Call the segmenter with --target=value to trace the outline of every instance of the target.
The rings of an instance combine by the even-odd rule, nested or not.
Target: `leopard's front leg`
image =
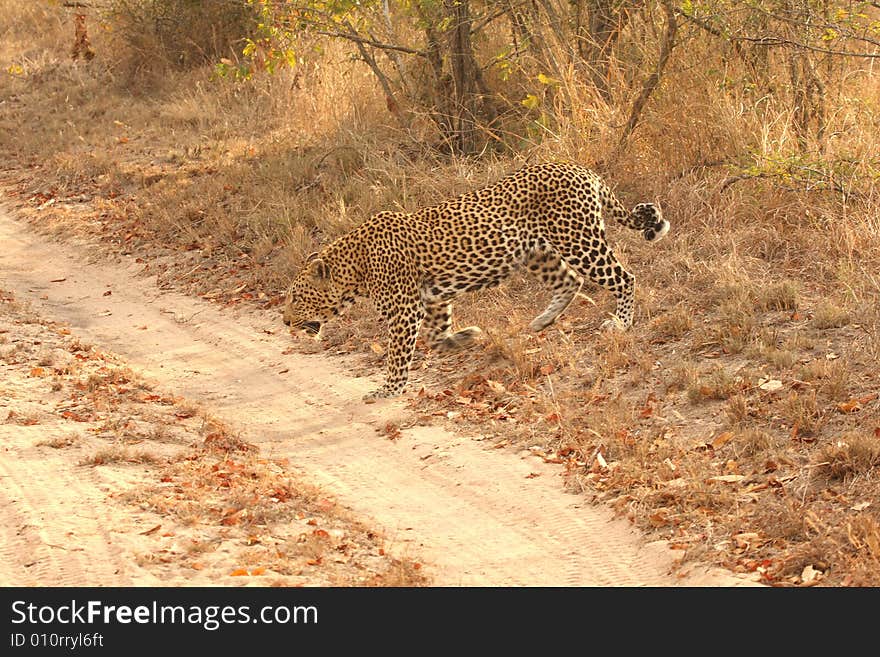
[[[380,388],[365,395],[363,399],[367,403],[373,403],[379,399],[398,396],[402,392],[406,385],[419,331],[424,315],[424,311],[420,304],[414,308],[394,312],[388,320],[389,335],[386,356],[386,365],[387,375],[385,384]]]

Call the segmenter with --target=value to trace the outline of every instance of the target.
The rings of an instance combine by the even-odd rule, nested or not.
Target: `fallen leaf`
[[[158,524],[153,527],[145,531],[139,533],[142,535],[149,535],[157,531],[161,528],[161,524]]]
[[[539,372],[545,376],[551,374],[555,371],[555,367],[551,362],[540,367]]]
[[[779,390],[783,388],[783,385],[781,381],[773,379],[770,379],[759,385],[759,388],[765,391],[770,392],[774,392]]]
[[[111,290],[107,290],[101,295],[107,297],[108,296],[112,295],[112,291]]]
[[[531,472],[530,473],[525,476],[525,477],[530,479],[539,477],[541,473]]]
[[[733,432],[727,431],[720,434],[712,440],[711,445],[714,449],[718,449],[730,441],[734,436]]]
[[[751,532],[742,532],[744,533],[737,534],[733,537],[737,544],[741,548],[747,548],[753,543],[757,541],[760,537],[759,533]]]
[[[729,483],[736,483],[743,480],[745,477],[744,475],[734,474],[729,474],[727,475],[721,475],[710,477],[708,481],[716,482]]]
[[[385,351],[383,347],[379,344],[377,342],[373,342],[370,344],[370,348],[375,354],[379,355],[383,355]]]
[[[836,405],[837,410],[844,413],[851,413],[856,411],[861,410],[861,406],[858,400],[852,399],[847,402],[841,402]]]
[[[35,367],[31,369],[30,374],[31,377],[42,377],[46,376],[45,370],[41,367]]]
[[[58,283],[66,281],[66,277],[62,277],[64,278],[59,278],[50,280],[50,282],[54,283]]]
[[[866,501],[855,504],[851,508],[852,510],[857,511],[861,511],[871,506],[871,502],[867,501]]]
[[[648,516],[648,519],[654,527],[661,527],[665,525],[669,524],[669,522],[666,509],[661,509]]]
[[[248,570],[243,568],[239,568],[234,570],[230,573],[230,576],[247,576],[249,575]]]
[[[265,573],[266,569],[263,567],[258,567],[251,570],[250,573],[253,576],[257,576],[262,575]]]
[[[489,379],[487,379],[486,383],[489,388],[495,392],[500,394],[506,392],[505,386],[499,382]]]
[[[61,414],[63,418],[72,420],[78,422],[89,422],[91,418],[69,411],[65,411]]]
[[[381,430],[377,430],[381,435],[385,435],[389,440],[394,440],[398,439],[401,435],[401,431],[399,426],[389,420]]]

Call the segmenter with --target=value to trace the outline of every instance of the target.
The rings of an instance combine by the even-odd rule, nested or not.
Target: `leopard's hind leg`
[[[629,328],[633,323],[635,277],[622,266],[605,240],[604,232],[598,232],[589,239],[584,239],[582,243],[562,248],[567,263],[581,275],[614,294],[617,302],[615,316],[603,324],[604,328],[623,329]]]
[[[439,353],[449,353],[471,346],[482,332],[480,328],[475,326],[467,327],[456,332],[452,332],[451,328],[452,322],[452,304],[447,302],[430,302],[425,304],[425,318],[423,323],[428,343],[432,349]]]
[[[528,271],[542,281],[550,286],[554,294],[546,309],[530,323],[530,328],[535,331],[540,331],[555,322],[573,300],[583,284],[583,278],[565,262],[558,252],[548,246],[532,250],[526,264]]]

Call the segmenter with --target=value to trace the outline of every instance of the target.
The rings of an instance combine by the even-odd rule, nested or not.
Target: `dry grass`
[[[35,444],[38,446],[47,446],[54,449],[60,449],[75,446],[81,443],[81,437],[76,434],[66,434],[68,435],[58,436],[39,441]]]
[[[125,446],[110,446],[112,447],[102,448],[92,455],[87,457],[80,462],[80,465],[91,465],[93,466],[123,463],[146,464],[155,464],[161,461],[155,454],[142,449],[135,449]]]
[[[659,199],[673,227],[669,238],[653,246],[611,225],[608,233],[621,259],[638,276],[637,324],[628,335],[608,335],[595,332],[614,302],[592,287],[551,330],[536,336],[524,332],[541,291],[528,280],[514,280],[493,291],[464,298],[456,307],[457,322],[482,324],[487,340],[469,353],[442,360],[426,354],[427,369],[418,374],[428,393],[412,402],[435,409],[448,405],[458,425],[540,447],[567,467],[571,486],[607,498],[642,528],[686,548],[689,556],[760,574],[767,583],[799,584],[806,565],[822,571],[821,584],[879,584],[876,440],[880,440],[880,401],[868,397],[880,388],[880,211],[877,71],[847,71],[845,94],[828,95],[834,107],[824,142],[810,141],[804,150],[790,129],[786,99],[769,92],[758,101],[746,85],[719,84],[717,69],[687,63],[717,56],[694,41],[687,60],[674,60],[658,93],[625,150],[615,148],[627,94],[608,104],[576,80],[562,80],[572,111],[504,153],[469,159],[442,156],[393,126],[366,67],[348,67],[343,49],[330,46],[321,66],[240,83],[212,79],[207,68],[179,72],[141,89],[102,60],[76,66],[65,59],[68,20],[56,11],[18,3],[2,17],[3,65],[19,67],[3,79],[11,100],[0,108],[0,128],[21,138],[0,144],[18,204],[43,225],[101,236],[108,248],[140,257],[162,283],[225,303],[273,307],[304,256],[379,209],[412,209],[485,184],[529,160],[570,159],[598,167],[628,204]],[[360,351],[372,370],[382,363],[369,346],[384,336],[372,310],[360,305],[328,332],[331,351]],[[846,170],[847,197],[798,175]],[[110,46],[95,38],[98,53]]]

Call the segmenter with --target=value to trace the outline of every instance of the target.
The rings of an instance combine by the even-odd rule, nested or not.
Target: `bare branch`
[[[754,37],[740,34],[725,34],[723,30],[716,27],[707,21],[685,13],[678,9],[675,14],[716,37],[723,38],[733,42],[745,42],[764,47],[794,47],[824,54],[865,58],[880,58],[880,53],[862,52],[825,48],[808,44],[783,37],[773,35],[769,36]],[[858,40],[876,46],[880,46],[880,41],[848,32],[844,32],[838,24],[826,24],[814,26],[826,29],[833,29],[846,38]],[[784,22],[803,25],[803,22],[787,17],[771,13],[758,7],[756,8],[769,17]],[[870,3],[876,6],[880,7],[880,3]]]
[[[785,38],[776,36],[755,37],[739,36],[731,36],[730,39],[739,41],[743,41],[766,47],[788,46],[825,54],[872,59],[880,59],[880,53],[845,51],[829,49],[811,45]]]
[[[509,14],[512,10],[527,4],[529,0],[520,0],[519,2],[507,4],[503,8],[485,16],[480,20],[473,24],[471,30],[472,34],[479,33],[493,21],[505,15]]]
[[[666,18],[666,29],[664,33],[656,70],[643,82],[641,91],[632,106],[629,118],[618,142],[618,148],[622,147],[637,125],[643,109],[659,82],[675,43],[678,26],[676,18],[676,12],[671,0],[661,0]]]
[[[378,49],[405,53],[427,58],[429,54],[422,50],[415,49],[397,45],[384,43],[355,34],[335,31],[315,30],[315,34],[337,38],[341,38],[349,40],[361,45],[373,47]]]

